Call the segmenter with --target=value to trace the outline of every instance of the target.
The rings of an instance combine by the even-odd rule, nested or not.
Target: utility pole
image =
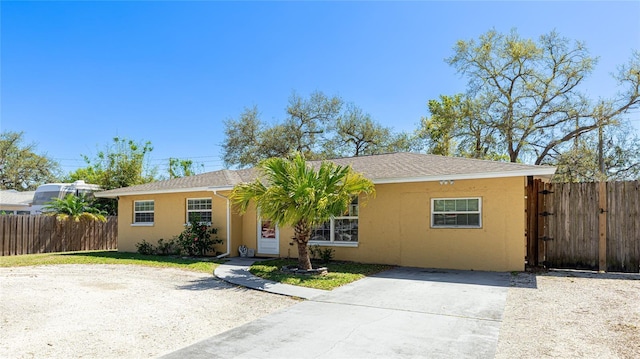
[[[579,146],[579,136],[576,135],[574,138],[574,149],[577,153]],[[577,113],[576,115],[575,122],[576,120],[575,127],[577,131],[579,128],[579,116]]]
[[[605,103],[601,102],[597,108],[594,114],[596,118],[598,127],[598,161],[599,181],[602,181],[606,179],[605,171],[604,154],[603,141],[604,143],[603,127],[606,119],[610,119],[609,115],[605,115]]]
[[[598,120],[598,166],[600,173],[601,179],[604,179],[605,175],[603,152],[603,131],[602,120],[601,116]]]
[[[598,128],[598,166],[600,174],[599,176],[598,191],[598,204],[599,208],[598,223],[599,242],[598,246],[599,260],[598,268],[601,273],[606,272],[607,268],[607,186],[605,172],[603,148],[603,125],[605,117],[604,112],[604,105],[603,103],[597,114]]]
[[[169,174],[169,178],[172,179],[176,177],[175,175],[174,168],[175,161],[177,161],[178,160],[170,157],[169,160],[169,166],[168,170]]]

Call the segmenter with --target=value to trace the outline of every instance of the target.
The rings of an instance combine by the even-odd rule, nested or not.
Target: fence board
[[[640,235],[639,231],[640,213],[640,182],[636,181],[630,181],[628,182],[620,182],[610,183],[608,187],[608,205],[611,206],[607,214],[607,220],[610,225],[607,232],[608,245],[607,258],[612,264],[608,267],[612,270],[630,272],[638,272],[640,268]]]
[[[526,258],[527,264],[533,266],[537,265],[539,261],[537,249],[538,234],[537,231],[537,211],[536,207],[537,203],[537,194],[535,191],[535,179],[530,175],[527,179],[526,194],[527,201],[526,202],[526,234],[527,238],[526,249]]]
[[[78,223],[57,221],[55,217],[39,215],[1,215],[0,220],[0,251],[3,256],[14,255],[71,251],[90,250],[108,250],[117,249],[117,217],[113,216],[107,218],[107,222]]]
[[[15,231],[13,240],[15,241],[12,247],[12,249],[11,254],[16,255],[22,254],[21,249],[23,244],[22,231],[22,218],[21,216],[17,216],[17,220],[15,224],[10,227],[15,228]]]
[[[554,190],[553,184],[545,184],[544,189],[550,193],[545,196],[547,196],[546,201],[546,207],[554,208],[555,198],[553,194]],[[545,229],[545,236],[548,238],[554,238],[554,234],[556,230],[555,221],[547,221]],[[546,257],[553,256],[554,252],[557,248],[551,244],[547,244],[545,254],[545,260],[547,259]]]
[[[599,192],[597,183],[555,183],[547,186],[552,191],[545,203],[545,211],[554,213],[546,219],[547,225],[546,236],[554,239],[547,242],[546,259],[549,266],[557,268],[598,269],[599,259]],[[640,267],[640,181],[621,181],[606,183],[606,244],[607,271],[639,272]]]

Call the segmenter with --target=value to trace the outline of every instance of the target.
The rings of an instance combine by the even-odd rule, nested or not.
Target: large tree
[[[258,107],[245,108],[238,120],[232,119],[225,121],[225,141],[223,145],[223,159],[226,166],[244,167],[257,165],[260,161],[271,157],[286,156],[296,151],[302,153],[308,158],[316,158],[321,151],[325,140],[328,125],[336,121],[339,115],[343,100],[336,96],[330,97],[316,90],[307,98],[301,97],[294,92],[290,97],[286,112],[287,116],[283,122],[268,126],[260,120]]]
[[[36,144],[24,144],[24,132],[9,132],[0,133],[0,190],[6,190],[13,189],[18,191],[35,190],[39,185],[50,182],[56,182],[59,169],[59,164],[44,154],[36,154]]]
[[[259,177],[254,182],[237,185],[233,190],[230,199],[238,205],[241,213],[245,213],[251,203],[255,204],[263,217],[269,219],[279,226],[293,226],[298,250],[298,264],[301,269],[312,269],[308,251],[308,243],[312,229],[316,226],[326,222],[333,217],[341,215],[348,211],[348,207],[354,197],[361,194],[374,195],[374,184],[347,166],[340,166],[328,161],[323,161],[317,169],[312,168],[300,153],[296,153],[291,159],[283,158],[272,158],[262,161],[259,167]]]
[[[103,150],[98,151],[97,155],[93,158],[83,154],[87,167],[78,169],[67,176],[66,181],[84,180],[88,183],[96,184],[105,190],[126,187],[156,181],[157,168],[148,166],[147,156],[153,149],[150,142],[140,143],[127,138],[115,137],[112,144],[107,144]],[[117,202],[112,199],[99,199],[96,205],[101,209],[111,215],[117,214]]]
[[[413,139],[405,133],[394,133],[392,128],[383,126],[372,118],[370,114],[366,113],[360,108],[352,104],[348,104],[345,110],[333,125],[329,128],[334,135],[324,143],[324,153],[327,158],[347,157],[406,151],[410,151],[413,146]]]
[[[520,37],[515,30],[505,35],[492,30],[480,36],[478,40],[458,41],[454,49],[454,55],[447,59],[448,63],[468,79],[468,96],[479,103],[487,115],[487,125],[497,130],[511,162],[522,160],[524,155],[532,155],[536,164],[541,163],[545,156],[539,148],[545,148],[572,133],[568,140],[594,128],[593,122],[582,124],[574,128],[576,118],[586,118],[589,111],[587,99],[578,91],[578,87],[594,68],[597,59],[592,57],[583,43],[571,41],[553,32],[543,35],[536,41]]]
[[[327,126],[334,122],[339,118],[343,102],[338,96],[329,97],[318,91],[312,93],[308,99],[302,98],[294,92],[291,96],[286,111],[288,116],[284,122],[285,129],[293,140],[291,144],[293,151],[300,152],[308,158],[312,158],[317,154],[321,152],[323,142],[326,138],[326,132]]]
[[[417,138],[423,141],[429,153],[447,156],[457,156],[481,159],[504,160],[506,156],[502,155],[503,149],[497,141],[497,129],[488,124],[489,120],[488,116],[478,101],[462,94],[451,96],[441,95],[439,100],[429,100],[428,106],[431,117],[422,117],[420,127],[417,132]]]
[[[593,108],[591,116],[595,121],[596,131],[580,136],[586,138],[574,141],[583,145],[582,151],[576,150],[577,146],[573,146],[566,154],[554,147],[547,146],[544,151],[554,158],[554,152],[559,153],[557,164],[566,166],[566,159],[579,159],[583,164],[590,153],[595,153],[596,160],[591,162],[597,164],[597,175],[590,176],[584,175],[584,170],[578,178],[585,180],[635,179],[640,178],[640,137],[624,116],[629,110],[637,108],[640,103],[640,52],[634,51],[629,61],[619,67],[618,72],[614,77],[622,90],[613,97],[608,99],[600,99]]]
[[[566,182],[582,182],[624,180],[640,180],[640,135],[634,132],[632,125],[627,122],[605,126],[599,131],[594,131],[574,139],[569,148],[559,153],[552,153],[548,163],[559,166],[553,181]]]
[[[431,117],[423,119],[419,133],[426,142],[428,150],[445,154],[465,155],[482,158],[501,158],[503,153],[509,161],[532,162],[536,164],[550,163],[562,153],[571,149],[571,144],[577,139],[599,129],[618,124],[621,117],[639,103],[640,65],[638,52],[634,52],[630,61],[619,69],[616,79],[623,90],[611,99],[593,102],[579,90],[585,79],[592,71],[598,59],[591,56],[583,43],[566,39],[553,32],[541,36],[536,40],[521,38],[515,30],[508,34],[502,34],[492,30],[476,39],[458,41],[454,49],[454,54],[446,61],[468,80],[468,91],[463,95],[441,96],[440,101],[434,100],[429,102]]]
[[[259,146],[262,141],[263,132],[264,125],[259,117],[259,112],[257,106],[250,108],[245,108],[238,119],[229,119],[224,121],[225,133],[225,141],[222,146],[223,150],[223,161],[226,166],[233,166],[246,167],[258,163],[261,159]]]
[[[127,138],[117,137],[113,137],[113,143],[107,145],[92,158],[86,155],[82,156],[87,164],[87,167],[78,169],[74,172],[69,174],[68,181],[83,180],[89,183],[98,184],[105,190],[124,187],[151,182],[155,180],[157,169],[148,165],[147,156],[153,149],[150,142],[141,143]]]
[[[294,93],[290,96],[284,121],[268,124],[262,121],[257,107],[245,108],[238,118],[225,121],[225,140],[223,144],[223,159],[226,167],[242,167],[255,166],[263,159],[287,156],[294,152],[300,152],[308,159],[320,159],[412,150],[413,138],[404,133],[394,133],[391,128],[383,127],[360,109],[352,104],[344,105],[342,99],[336,96],[327,96],[320,92],[314,92],[306,99]]]
[[[169,165],[168,170],[169,174],[169,178],[175,178],[191,176],[200,173],[196,166],[193,160],[185,159],[173,158],[169,158]]]

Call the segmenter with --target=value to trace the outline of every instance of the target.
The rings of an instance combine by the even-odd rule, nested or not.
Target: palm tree
[[[253,201],[263,217],[269,219],[279,226],[293,226],[298,250],[298,264],[301,269],[311,269],[308,247],[311,232],[314,227],[346,212],[354,196],[361,194],[371,195],[375,193],[373,183],[361,174],[353,171],[350,166],[340,166],[324,160],[317,171],[307,164],[301,154],[297,153],[291,159],[273,158],[262,161],[258,167],[261,175],[254,182],[239,184],[234,188],[230,197],[233,202],[239,206],[240,214],[245,213],[249,205]]]
[[[47,215],[55,215],[57,219],[62,221],[67,220],[72,220],[75,222],[84,222],[97,221],[106,222],[106,218],[100,210],[91,206],[91,204],[84,195],[75,196],[71,194],[62,199],[55,198],[51,201],[46,203],[44,209]]]

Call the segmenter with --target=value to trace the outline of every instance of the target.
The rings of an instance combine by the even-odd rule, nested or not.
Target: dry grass
[[[601,274],[588,272],[560,271],[539,274],[521,273],[512,277],[512,287],[509,291],[501,329],[496,358],[640,358],[640,276],[636,274]]]
[[[208,257],[196,258],[187,258],[172,256],[144,255],[137,253],[131,253],[112,251],[85,251],[81,252],[52,253],[11,256],[4,256],[0,257],[0,267],[12,267],[67,264],[104,264],[137,265],[149,267],[164,268],[173,268],[206,273],[213,273],[214,269],[224,260],[216,260]]]

